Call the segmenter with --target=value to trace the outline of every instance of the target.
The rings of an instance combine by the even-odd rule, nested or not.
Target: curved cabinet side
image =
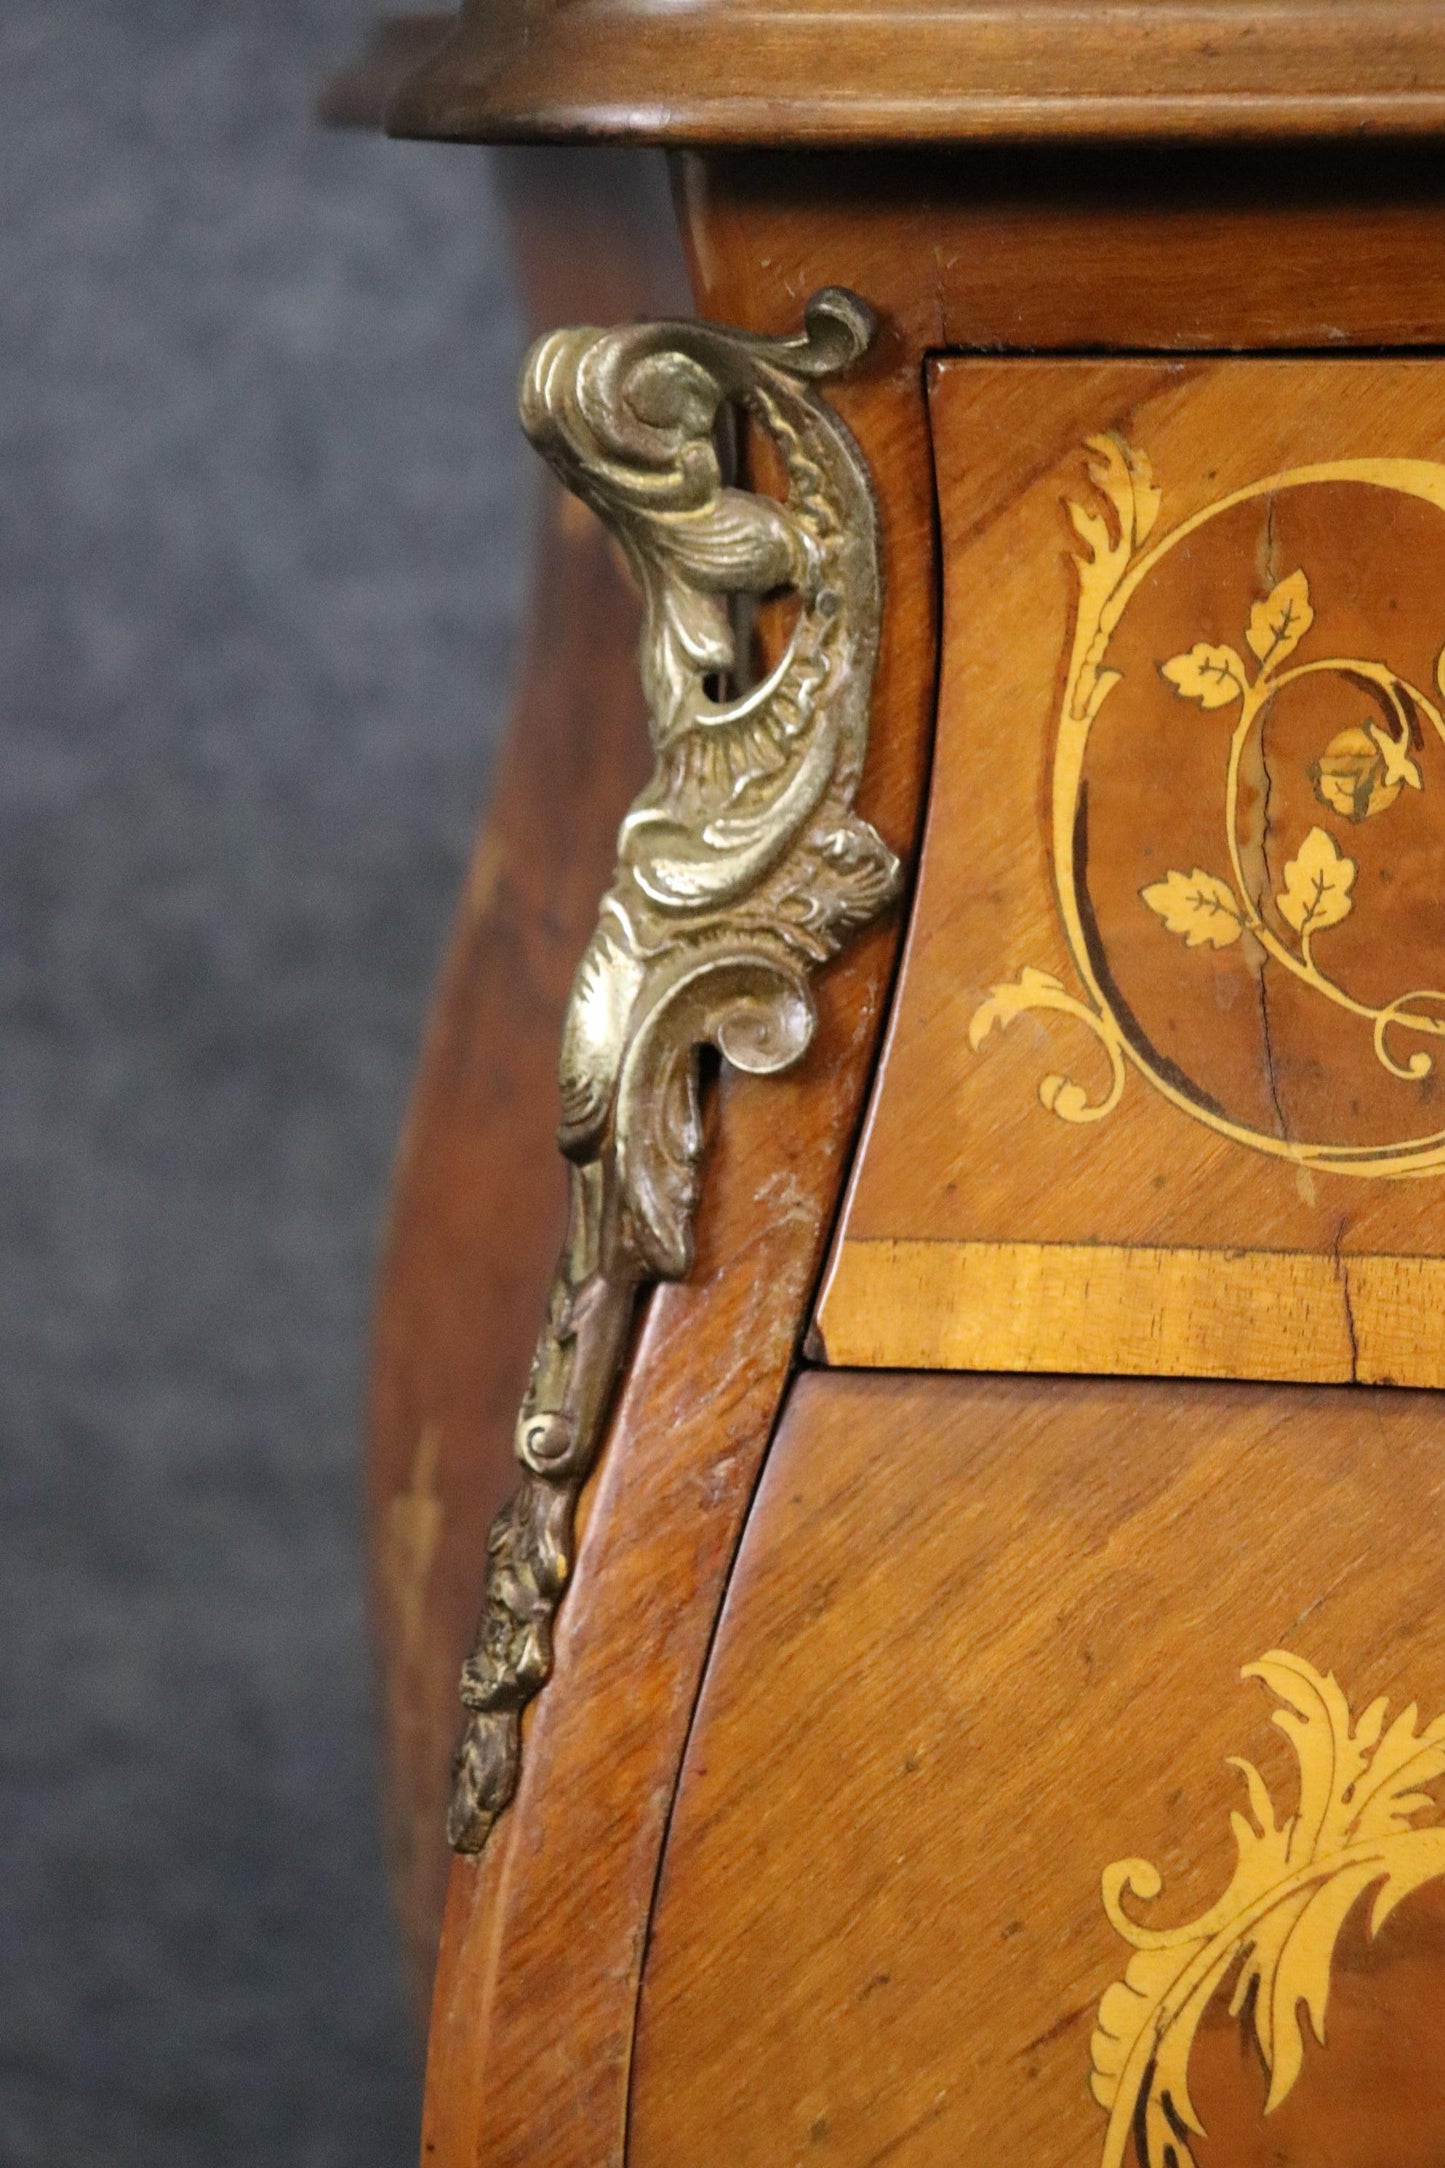
[[[803,1331],[866,1089],[902,925],[897,912],[865,932],[816,982],[818,1033],[796,1069],[766,1080],[729,1076],[717,1101],[690,1279],[658,1289],[649,1302],[597,1472],[584,1495],[578,1569],[559,1618],[551,1682],[528,1712],[517,1793],[483,1855],[454,1865],[433,2011],[424,2158],[436,2168],[597,2168],[622,2161],[634,2010],[654,1882],[672,1791],[723,1586]],[[936,647],[931,465],[922,390],[922,337],[885,320],[879,351],[828,393],[877,479],[887,596],[868,759],[856,807],[907,862],[913,857],[932,715]],[[688,212],[699,313],[775,335],[795,328],[802,294],[833,282],[868,294],[879,266],[860,229],[825,232],[779,203],[787,247],[768,258],[722,202]]]
[[[565,1182],[555,1154],[557,1044],[572,976],[592,929],[597,896],[611,874],[618,819],[648,770],[644,707],[635,674],[638,603],[601,525],[548,479],[541,494],[532,601],[513,710],[436,1001],[396,1170],[375,1315],[368,1478],[374,1615],[381,1688],[390,1877],[419,2008],[426,2010],[450,1859],[443,1826],[459,1718],[455,1681],[474,1629],[488,1524],[517,1479],[511,1435],[566,1214]],[[647,154],[514,151],[497,157],[529,323],[539,329],[566,313],[616,317],[685,307],[681,254],[660,163]]]

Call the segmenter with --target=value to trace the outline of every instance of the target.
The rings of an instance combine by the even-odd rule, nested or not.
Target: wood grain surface
[[[1356,1389],[811,1375],[796,1387],[774,1444],[729,1592],[678,1792],[650,1943],[636,2046],[630,2168],[708,2161],[948,2167],[965,2160],[1100,2163],[1107,2119],[1090,2092],[1090,2036],[1099,1999],[1132,1954],[1102,1910],[1102,1870],[1124,1857],[1156,1864],[1164,1893],[1126,1906],[1148,1925],[1191,1922],[1225,1893],[1236,1861],[1229,1815],[1249,1803],[1233,1755],[1254,1761],[1284,1813],[1299,1796],[1294,1760],[1260,1683],[1240,1683],[1241,1667],[1278,1648],[1334,1675],[1357,1714],[1376,1693],[1431,1720],[1445,1707],[1445,1589],[1437,1540],[1445,1467],[1437,1404],[1431,1396]],[[1323,2048],[1310,2034],[1294,2091],[1266,2120],[1261,2056],[1221,1998],[1211,2004],[1190,2059],[1198,2168],[1425,2168],[1436,2161],[1445,2106],[1445,1912],[1438,1881],[1407,1900],[1375,1942],[1354,1908],[1335,1951]]]
[[[705,249],[710,220],[723,219],[747,238],[767,276],[801,301],[819,264],[846,259],[858,274],[859,288],[902,339],[931,347],[1021,351],[1295,349],[1445,344],[1445,293],[1437,268],[1445,251],[1445,168],[1413,151],[1378,145],[1276,146],[1267,149],[966,150],[950,153],[680,154],[674,163],[690,224]]]
[[[1445,643],[1445,372],[1429,361],[936,362],[934,416],[944,537],[945,644],[935,778],[918,900],[895,1019],[819,1327],[835,1363],[1445,1382],[1439,1189],[1445,1086],[1434,1057],[1445,992],[1445,930],[1436,901],[1445,825],[1445,732],[1436,680]],[[1065,677],[1090,541],[1070,513],[1100,518],[1101,552],[1123,516],[1098,484],[1101,434],[1148,457],[1160,496],[1156,528],[1139,542],[1140,582],[1099,654],[1110,673],[1084,745]],[[1271,595],[1296,597],[1300,613],[1279,654],[1280,686],[1242,738],[1237,818],[1229,817],[1225,781]],[[1317,932],[1299,931],[1294,890],[1318,857],[1325,888]],[[1082,749],[1076,794],[1056,800],[1071,730]],[[1112,1082],[1105,1034],[1089,1017],[1122,1019]],[[1382,686],[1411,686],[1397,719]],[[1385,782],[1387,742],[1409,780]],[[1387,1006],[1408,989],[1418,996],[1408,1016]],[[1201,656],[1225,678],[1194,683]],[[1078,879],[1061,871],[1061,833]]]
[[[940,0],[904,7],[875,0],[700,0],[685,8],[649,6],[645,0],[465,0],[454,39],[400,90],[390,110],[394,132],[475,140],[562,139],[721,143],[954,142],[996,136],[1034,141],[1055,138],[1423,134],[1445,122],[1445,14],[1437,0],[1012,0]]]
[[[563,1188],[551,1141],[557,1033],[569,975],[609,868],[616,820],[646,765],[632,651],[636,607],[597,528],[545,495],[530,658],[407,1130],[381,1284],[374,1405],[373,1530],[393,1862],[417,1982],[429,1979],[447,1862],[440,1824],[456,1722],[455,1675],[474,1623],[486,1523],[512,1481],[511,1428],[553,1256]],[[1265,163],[1134,160],[1127,168],[1054,161],[689,157],[676,176],[703,306],[785,327],[817,284],[845,275],[878,306],[900,406],[912,399],[903,382],[939,344],[1208,344],[1445,341],[1445,287],[1433,271],[1445,247],[1445,208],[1431,201],[1428,175],[1334,157],[1291,167],[1276,154]],[[632,154],[525,150],[504,154],[533,326],[684,308],[661,189]],[[916,464],[902,484],[923,502]]]
[[[434,2008],[424,2158],[454,2168],[596,2168],[623,2158],[638,1985],[672,1795],[722,1593],[804,1324],[877,1041],[897,934],[883,928],[820,982],[820,1038],[795,1078],[727,1087],[717,1106],[694,1282],[654,1297],[586,1513],[579,1573],[563,1611],[556,1674],[528,1719],[521,1790],[483,1862],[454,1868]],[[871,460],[881,493],[891,598],[863,809],[907,855],[922,792],[933,704],[935,577],[924,359],[940,345],[1231,347],[1445,342],[1445,289],[1435,275],[1445,223],[1429,173],[1338,151],[1256,161],[1030,163],[909,158],[688,157],[676,174],[700,310],[770,332],[795,328],[806,294],[831,280],[854,286],[880,310],[883,332],[868,371],[835,395]],[[567,238],[603,275],[614,192],[581,179],[571,202],[558,198]],[[548,321],[605,313],[577,302],[582,272],[560,244]],[[905,1578],[891,1610],[916,1630],[929,1584]],[[919,1497],[907,1460],[889,1451],[898,1511]],[[448,1704],[455,1672],[438,1635],[433,1675]],[[881,1671],[908,1658],[901,1626],[878,1651]],[[456,1346],[482,1311],[461,1289]],[[685,2058],[663,2076],[683,2101],[693,2081]],[[734,1977],[735,2007],[747,2017],[752,1989]],[[458,1653],[470,1624],[470,1607],[454,1621]],[[689,2159],[719,2156],[711,2133]],[[480,1525],[469,1564],[481,1568]]]
[[[584,1496],[578,1571],[560,1612],[553,1677],[526,1713],[519,1791],[480,1859],[454,1863],[433,2009],[423,2158],[444,2168],[602,2168],[622,2161],[634,2012],[652,1894],[672,1790],[725,1579],[807,1318],[874,1055],[902,924],[897,913],[870,930],[816,981],[819,1032],[799,1068],[775,1079],[729,1079],[714,1103],[692,1278],[653,1293],[597,1473]],[[907,862],[915,853],[934,694],[936,572],[922,352],[888,328],[868,361],[828,392],[884,486],[880,508],[885,571],[891,593],[875,689],[874,736],[857,806]],[[799,299],[725,214],[688,220],[700,313],[765,331],[796,329]],[[867,236],[810,252],[783,215],[787,261],[813,288],[832,281],[866,289],[873,264]]]
[[[891,1240],[843,1243],[836,1254],[812,1348],[817,1357],[872,1368],[1049,1370],[1074,1373],[1203,1377],[1313,1378],[1321,1382],[1406,1382],[1433,1387],[1445,1386],[1445,1362],[1434,1320],[1445,1303],[1445,1259],[1273,1251],[1085,1243],[989,1243]]]
[[[617,823],[648,768],[645,716],[636,676],[637,602],[599,523],[549,483],[540,490],[533,603],[515,705],[434,1011],[395,1177],[374,1328],[369,1487],[376,1640],[381,1671],[390,1874],[420,2008],[429,1996],[450,1855],[443,1836],[450,1763],[460,1724],[456,1680],[476,1622],[488,1522],[516,1480],[512,1430],[565,1217],[566,1177],[556,1149],[558,1040],[567,993],[613,863]],[[646,154],[521,152],[506,154],[497,171],[508,202],[529,317],[538,330],[566,315],[612,319],[681,308],[683,274],[666,194]]]

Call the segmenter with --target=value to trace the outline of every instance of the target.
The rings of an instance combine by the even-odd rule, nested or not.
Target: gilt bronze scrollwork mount
[[[689,1272],[703,1148],[697,1057],[706,1044],[750,1074],[777,1073],[802,1057],[816,1028],[808,977],[896,896],[900,871],[891,850],[853,809],[865,748],[883,601],[877,523],[868,470],[853,438],[812,387],[859,360],[873,337],[873,316],[855,296],[834,287],[812,297],[800,336],[780,340],[689,322],[559,330],[536,343],[524,367],[519,407],[525,432],[565,483],[614,533],[643,596],[640,666],[656,766],[620,829],[617,870],[574,982],[562,1037],[560,1146],[571,1165],[569,1223],[515,1436],[522,1481],[490,1531],[482,1621],[460,1685],[467,1718],[456,1764],[448,1833],[457,1851],[478,1853],[517,1787],[521,1713],[551,1672],[553,1620],[574,1565],[576,1499],[599,1449],[641,1287]],[[717,445],[719,415],[733,407],[770,440],[787,478],[786,500],[725,485]],[[796,618],[779,658],[758,683],[747,683],[735,653],[734,602],[781,591],[795,598]]]

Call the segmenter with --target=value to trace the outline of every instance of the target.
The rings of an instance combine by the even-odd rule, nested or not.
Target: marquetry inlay
[[[1041,1104],[1056,1117],[1085,1124],[1109,1114],[1132,1067],[1180,1109],[1234,1141],[1307,1167],[1366,1178],[1433,1173],[1445,1162],[1443,1112],[1433,1095],[1409,1089],[1434,1075],[1445,992],[1410,981],[1435,960],[1434,927],[1399,923],[1392,890],[1398,873],[1403,820],[1353,838],[1350,831],[1425,793],[1420,757],[1445,745],[1445,720],[1430,693],[1374,656],[1330,650],[1332,622],[1346,639],[1359,628],[1355,587],[1316,596],[1304,563],[1277,576],[1281,531],[1320,522],[1343,539],[1377,524],[1382,492],[1445,511],[1445,466],[1422,461],[1359,460],[1271,475],[1152,540],[1162,506],[1146,453],[1111,435],[1087,446],[1095,501],[1072,501],[1078,599],[1052,773],[1054,875],[1078,991],[1031,966],[991,989],[969,1027],[970,1044],[1029,1011],[1052,1010],[1087,1026],[1109,1067],[1108,1085],[1096,1098],[1071,1076],[1050,1072],[1038,1084]],[[1190,949],[1214,952],[1176,980],[1170,1004],[1203,1004],[1204,1028],[1171,1024],[1174,1046],[1158,1044],[1132,998],[1128,958],[1115,963],[1089,881],[1089,741],[1109,705],[1142,766],[1159,774],[1161,831],[1192,847],[1181,853],[1206,863],[1169,865],[1136,889],[1161,931]],[[1275,1063],[1269,1006],[1275,986],[1327,1002],[1337,1013],[1326,1037],[1321,1085],[1306,1113],[1287,1103],[1296,1088]],[[1115,642],[1136,597],[1146,606],[1154,587],[1197,592],[1205,635],[1150,668],[1114,666]],[[1229,552],[1267,504],[1266,591],[1241,608],[1236,644],[1228,624]],[[1250,1072],[1233,1076],[1213,1020],[1238,1000],[1257,1013],[1269,1099],[1262,1107]],[[1362,1134],[1348,1031],[1405,1091],[1377,1097],[1380,1138]],[[1356,900],[1375,905],[1377,922],[1352,926],[1353,941],[1324,939],[1356,914]],[[1435,823],[1433,805],[1416,812],[1408,845],[1418,850]],[[1160,847],[1141,830],[1136,859],[1142,872]],[[1157,969],[1157,948],[1140,932],[1142,970]],[[1246,561],[1250,587],[1262,585],[1259,548]],[[1214,814],[1213,844],[1200,840],[1198,813]],[[1098,875],[1110,880],[1121,854],[1117,843]]]
[[[945,571],[945,631],[933,800],[897,1016],[818,1322],[829,1359],[849,1363],[1445,1384],[1445,1045],[1445,380],[1428,362],[1223,360],[939,362],[932,381]]]
[[[1189,2091],[1189,2052],[1213,1998],[1228,1990],[1229,2011],[1267,2075],[1266,2120],[1288,2100],[1305,2069],[1305,2021],[1318,2045],[1325,2046],[1332,1965],[1346,1921],[1363,1899],[1370,1942],[1407,1898],[1445,1874],[1445,1827],[1416,1825],[1436,1805],[1426,1787],[1445,1775],[1445,1716],[1421,1726],[1413,1703],[1386,1725],[1387,1700],[1377,1697],[1355,1721],[1338,1681],[1292,1652],[1276,1649],[1243,1669],[1243,1678],[1261,1680],[1280,1704],[1273,1715],[1298,1761],[1298,1799],[1284,1812],[1253,1762],[1231,1757],[1243,1781],[1249,1811],[1230,1814],[1236,1865],[1225,1893],[1194,1920],[1166,1927],[1137,1921],[1122,1900],[1160,1900],[1163,1880],[1150,1861],[1123,1858],[1103,1873],[1103,1904],[1110,1923],[1133,1949],[1124,1977],[1103,1994],[1091,2046],[1094,2094],[1109,2116],[1102,2168],[1197,2168],[1193,2143],[1207,2134]]]

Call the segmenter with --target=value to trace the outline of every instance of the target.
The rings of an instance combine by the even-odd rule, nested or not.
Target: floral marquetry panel
[[[934,785],[916,907],[889,1045],[817,1323],[828,1358],[841,1364],[1161,1373],[1439,1385],[1445,1374],[1445,373],[1429,361],[986,361],[938,361],[931,382],[945,566],[945,633]]]
[[[791,1397],[745,1535],[684,1763],[651,1928],[635,2063],[629,2168],[709,2161],[957,2168],[959,2163],[1039,2163],[1041,2168],[1438,2168],[1445,2120],[1445,1628],[1438,1541],[1442,1461],[1433,1395],[1206,1382],[817,1374]]]

